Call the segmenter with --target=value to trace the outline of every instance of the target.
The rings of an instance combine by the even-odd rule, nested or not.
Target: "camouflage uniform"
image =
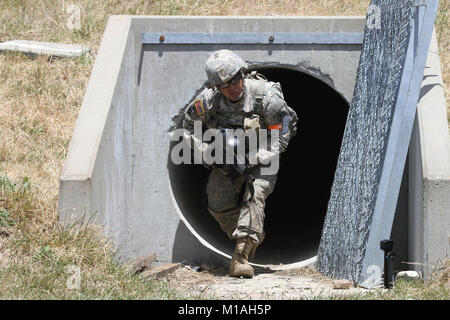
[[[203,130],[214,128],[218,129],[225,128],[244,128],[244,119],[259,115],[260,129],[266,129],[276,128],[279,132],[279,141],[274,141],[278,148],[278,152],[273,152],[275,149],[273,144],[264,149],[259,149],[257,153],[258,161],[266,163],[272,157],[278,157],[281,152],[285,151],[291,138],[295,135],[297,117],[294,111],[288,107],[284,99],[279,83],[272,82],[247,76],[243,83],[243,98],[237,103],[233,103],[220,93],[218,89],[204,89],[185,110],[183,126],[186,130],[185,137],[191,139],[193,147],[204,153],[208,144],[199,140],[193,135],[194,121],[201,121]],[[231,239],[236,239],[248,236],[257,246],[264,240],[264,213],[265,201],[273,190],[276,182],[277,173],[270,175],[262,175],[261,170],[264,165],[260,164],[252,167],[250,171],[255,178],[254,185],[254,194],[252,198],[244,177],[235,177],[225,168],[214,167],[208,179],[206,192],[208,201],[209,211]],[[239,198],[242,188],[246,188],[242,198],[244,205],[240,207]]]

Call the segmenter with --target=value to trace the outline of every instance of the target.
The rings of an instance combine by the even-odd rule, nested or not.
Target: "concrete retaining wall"
[[[126,17],[112,17],[107,26],[91,75],[70,145],[60,184],[60,219],[65,223],[70,223],[84,216],[97,224],[104,225],[108,233],[113,236],[113,240],[119,247],[121,252],[129,252],[132,220],[128,219],[131,208],[132,186],[131,181],[132,163],[131,140],[133,128],[130,121],[137,98],[136,91],[136,78],[134,40],[129,32],[131,21]]]

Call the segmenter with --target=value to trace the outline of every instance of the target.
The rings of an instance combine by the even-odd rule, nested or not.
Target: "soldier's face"
[[[231,101],[237,101],[241,99],[243,90],[243,80],[241,77],[240,80],[234,84],[230,80],[227,87],[225,88],[220,88],[220,92]]]

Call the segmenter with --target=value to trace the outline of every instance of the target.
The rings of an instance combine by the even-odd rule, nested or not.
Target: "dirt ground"
[[[221,268],[214,269],[207,266],[198,267],[182,266],[166,278],[170,286],[181,293],[194,297],[199,297],[203,299],[268,299],[272,300],[291,299],[319,299],[344,298],[349,295],[354,298],[368,291],[364,288],[356,287],[351,283],[347,281],[338,281],[327,278],[316,271],[311,267],[305,267],[296,269],[277,271],[273,271],[269,269],[255,268],[255,276],[251,279],[237,278],[228,276],[228,270]]]

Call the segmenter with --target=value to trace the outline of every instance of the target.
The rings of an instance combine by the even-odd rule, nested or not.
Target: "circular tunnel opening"
[[[286,102],[297,114],[299,119],[297,135],[291,140],[287,151],[282,154],[278,176],[275,189],[266,201],[265,214],[265,240],[258,248],[252,262],[258,264],[291,264],[311,258],[317,254],[323,225],[348,112],[348,103],[338,92],[324,82],[306,73],[291,69],[266,67],[255,69],[271,81],[280,82]],[[169,162],[169,177],[174,197],[180,212],[196,233],[213,247],[223,253],[231,255],[234,248],[234,241],[230,240],[206,209],[204,193],[209,171],[201,165],[191,165],[187,164],[175,165]]]

